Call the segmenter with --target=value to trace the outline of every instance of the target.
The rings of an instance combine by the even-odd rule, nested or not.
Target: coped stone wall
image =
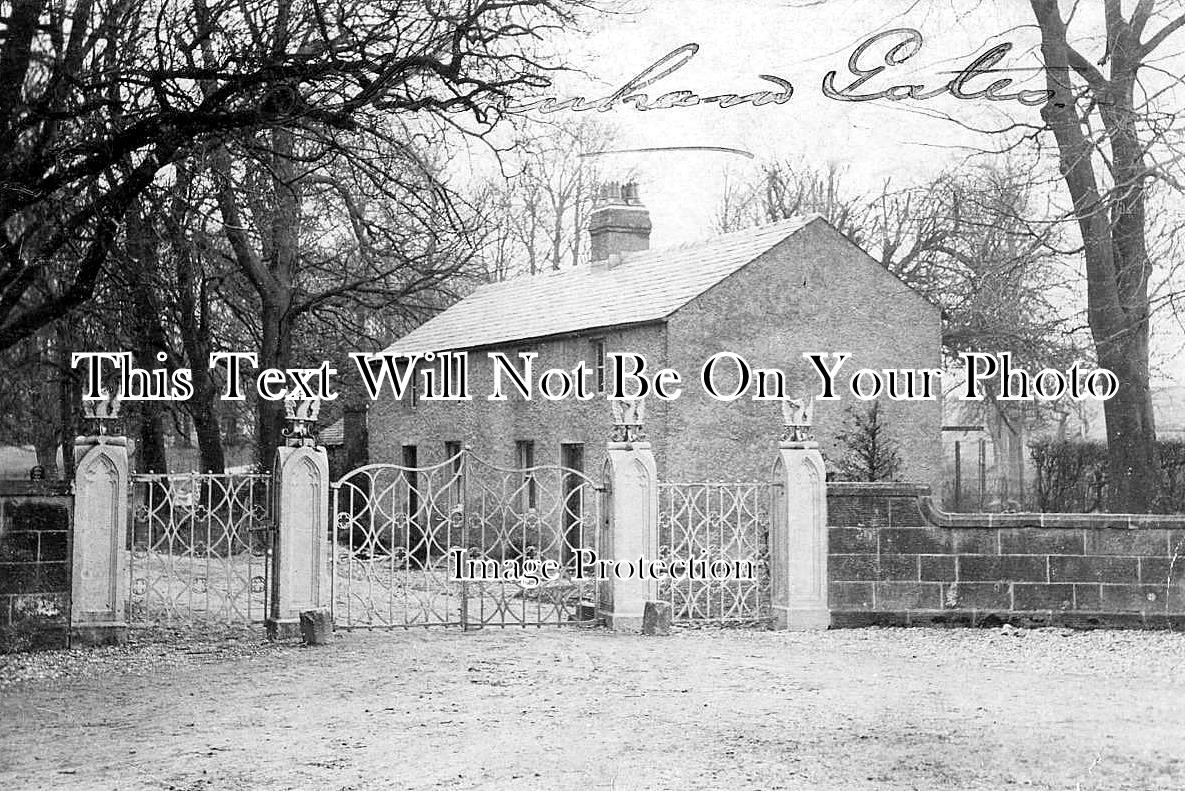
[[[1185,517],[1105,514],[946,514],[934,508],[928,487],[902,484],[832,484],[828,486],[829,555],[829,601],[833,626],[942,624],[963,625],[1056,625],[1088,628],[1109,626],[1159,628],[1185,628]]]
[[[72,526],[71,510],[72,496],[56,491],[47,484],[0,480],[0,653],[30,649],[66,647],[68,641],[70,596],[70,542]]]

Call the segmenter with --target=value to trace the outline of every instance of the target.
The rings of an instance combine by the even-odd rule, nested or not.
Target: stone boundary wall
[[[999,625],[1095,627],[1185,628],[1185,516],[1102,514],[947,514],[935,508],[928,487],[909,484],[832,484],[828,484],[829,564],[829,599],[832,627],[876,625]]]
[[[0,652],[67,647],[69,638],[72,508],[72,497],[48,485],[16,481],[1,481],[0,486]]]

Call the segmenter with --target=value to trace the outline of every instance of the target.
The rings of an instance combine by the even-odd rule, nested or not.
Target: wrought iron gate
[[[129,623],[136,625],[209,623],[246,624],[263,622],[266,614],[272,530],[271,475],[262,474],[192,474],[165,475],[139,474],[132,476],[132,504],[128,540],[130,555]]]
[[[681,622],[714,623],[764,622],[772,618],[769,575],[770,485],[761,483],[659,483],[659,534],[660,556],[686,563],[702,560],[701,576],[711,577],[711,563],[722,560],[733,573],[720,579],[695,579],[689,574],[663,580],[659,586],[659,598],[671,603],[673,620]],[[752,572],[750,580],[735,573],[738,568]]]
[[[339,629],[425,626],[454,626],[471,629],[493,626],[532,626],[594,623],[595,581],[580,575],[580,549],[596,551],[604,490],[580,471],[555,465],[508,469],[489,464],[465,449],[437,465],[416,467],[387,464],[368,465],[352,471],[333,484],[333,617]]]

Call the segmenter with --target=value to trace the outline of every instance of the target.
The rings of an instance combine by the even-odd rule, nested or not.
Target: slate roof
[[[650,322],[664,318],[801,229],[821,217],[811,214],[673,247],[622,254],[622,262],[611,270],[585,265],[481,286],[473,293],[393,343],[386,352],[404,354],[460,350],[604,327]]]
[[[344,444],[344,417],[327,426],[319,432],[318,437],[319,444],[325,446],[339,446]]]

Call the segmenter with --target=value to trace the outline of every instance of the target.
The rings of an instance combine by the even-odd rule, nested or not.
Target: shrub
[[[897,442],[892,436],[878,402],[874,400],[868,408],[862,409],[854,405],[847,408],[844,423],[836,438],[839,452],[838,463],[841,480],[871,482],[896,480],[902,465]]]
[[[1107,450],[1104,442],[1059,440],[1046,438],[1030,442],[1030,453],[1036,471],[1035,496],[1037,509],[1044,512],[1090,512],[1107,510]],[[1185,440],[1163,440],[1156,443],[1161,472],[1159,498],[1152,510],[1163,513],[1185,512]]]

